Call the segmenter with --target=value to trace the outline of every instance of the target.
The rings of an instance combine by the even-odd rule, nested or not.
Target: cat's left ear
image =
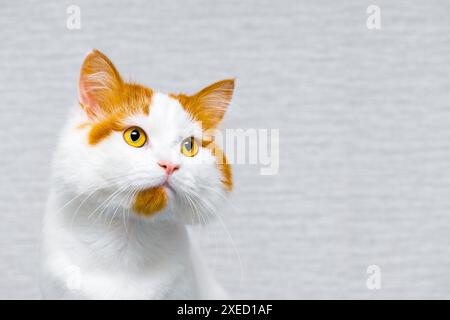
[[[180,102],[183,106],[196,120],[201,122],[204,130],[213,129],[220,123],[231,101],[235,85],[235,79],[228,79],[220,81],[208,86],[192,96],[187,96],[182,94],[177,96]]]

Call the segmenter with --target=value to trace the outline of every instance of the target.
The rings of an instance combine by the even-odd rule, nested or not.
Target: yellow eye
[[[126,130],[123,135],[125,141],[131,146],[138,148],[143,146],[147,140],[145,132],[140,128],[138,127],[131,127]]]
[[[184,156],[191,157],[195,156],[198,152],[198,145],[194,137],[187,137],[189,138],[185,138],[181,143],[181,152]]]

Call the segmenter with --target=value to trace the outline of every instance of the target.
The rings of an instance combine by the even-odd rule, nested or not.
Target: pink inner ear
[[[94,99],[90,98],[89,94],[84,90],[84,86],[83,86],[81,81],[80,80],[79,96],[80,104],[83,109],[86,113],[89,118],[93,119],[97,118],[97,114],[99,109],[98,105],[95,101]]]
[[[110,60],[103,54],[99,51],[94,49],[93,51],[86,56],[81,68],[78,86],[80,103],[90,118],[96,118],[103,115],[103,102],[107,97],[121,86],[122,82],[120,75]]]
[[[79,99],[82,106],[90,118],[96,117],[95,116],[96,111],[98,111],[99,107],[95,100],[89,94],[85,83],[86,81],[82,75],[79,81]]]

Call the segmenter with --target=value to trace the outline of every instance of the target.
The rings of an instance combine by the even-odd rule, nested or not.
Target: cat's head
[[[231,169],[222,151],[214,142],[213,131],[221,121],[232,97],[235,80],[224,80],[213,84],[192,95],[158,93],[142,85],[124,81],[112,62],[101,52],[95,50],[86,57],[81,69],[79,84],[79,106],[61,140],[57,168],[57,176],[63,183],[63,188],[85,196],[92,194],[90,201],[95,198],[99,206],[103,204],[102,212],[108,206],[109,211],[126,211],[129,216],[151,217],[165,216],[191,222],[197,222],[216,210],[232,187]]]

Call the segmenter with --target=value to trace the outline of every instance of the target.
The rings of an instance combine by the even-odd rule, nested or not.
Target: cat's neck
[[[95,203],[80,203],[81,200],[75,201],[61,209],[63,205],[67,203],[67,197],[53,193],[49,200],[49,210],[53,211],[53,222],[48,223],[58,223],[60,232],[56,237],[64,237],[75,244],[80,256],[89,255],[95,255],[98,263],[104,262],[105,264],[121,262],[130,265],[154,264],[164,261],[183,258],[188,250],[188,240],[187,231],[184,225],[178,223],[166,221],[159,221],[152,219],[146,219],[130,216],[125,218],[117,213],[114,217],[114,212],[117,208],[108,208],[107,211],[93,216],[92,212],[95,207]]]

